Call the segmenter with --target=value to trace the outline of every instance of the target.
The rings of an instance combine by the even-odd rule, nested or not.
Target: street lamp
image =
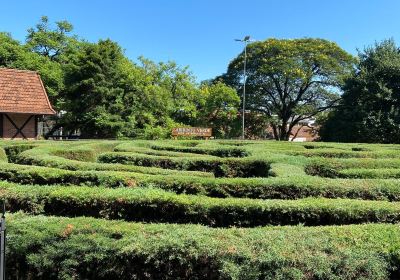
[[[244,141],[245,137],[245,107],[246,87],[246,73],[247,53],[247,46],[249,42],[251,42],[250,36],[246,36],[242,39],[235,39],[235,41],[244,43],[244,60],[243,79],[243,94],[242,98],[243,102],[242,115],[242,138]]]

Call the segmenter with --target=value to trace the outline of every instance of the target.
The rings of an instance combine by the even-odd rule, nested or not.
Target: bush
[[[400,193],[399,183],[400,145],[387,145],[302,143],[247,141],[120,141],[48,141],[20,142],[0,141],[0,198],[7,198],[7,211],[24,211],[37,217],[31,217],[20,214],[10,214],[8,263],[10,279],[400,279],[400,237],[398,224],[400,219]],[[94,218],[66,218],[61,216],[90,216]],[[360,223],[387,223],[346,226]],[[158,224],[134,224],[138,221]],[[273,225],[265,229],[258,226]],[[293,227],[280,225],[298,225]]]
[[[363,178],[368,179],[373,178],[377,179],[379,178],[383,179],[392,178],[400,179],[400,169],[371,169],[351,168],[353,169],[348,169],[342,170],[338,172],[338,177],[345,178]]]
[[[142,155],[123,152],[104,153],[100,155],[98,161],[105,163],[116,163],[150,167],[157,167],[167,169],[173,169],[206,172],[212,172],[217,177],[267,177],[269,173],[270,163],[264,160],[236,159],[227,159],[223,160],[219,159],[203,157],[193,158],[186,158],[180,157],[178,158],[162,156]]]
[[[393,178],[400,178],[400,170],[399,172],[400,163],[400,159],[341,159],[316,159],[306,164],[305,169],[306,174],[317,176],[332,178],[358,178],[369,179],[378,178],[382,179]]]
[[[152,144],[149,148],[156,150],[162,150],[182,152],[186,153],[190,153],[210,155],[221,157],[245,157],[251,155],[248,151],[242,148],[238,147],[210,147],[206,148],[186,146],[176,146],[168,145]]]
[[[33,148],[35,146],[31,145],[11,145],[13,146],[8,146],[4,147],[4,150],[7,156],[9,162],[15,162],[17,159],[18,155],[22,152]]]
[[[6,162],[8,161],[7,156],[5,151],[1,146],[0,149],[0,162]]]
[[[213,197],[234,197],[288,199],[295,199],[309,197],[344,198],[350,198],[374,200],[381,200],[400,201],[400,191],[397,180],[376,180],[332,179],[313,177],[306,178],[290,177],[250,178],[213,178],[188,176],[164,175],[153,175],[129,172],[79,171],[72,171],[53,168],[30,166],[24,166],[12,164],[0,164],[0,179],[23,184],[29,184],[50,185],[54,184],[65,185],[80,185],[99,186],[112,188],[121,187],[155,187],[177,193],[196,194],[205,195]]]
[[[131,172],[157,175],[180,174],[190,176],[197,176],[208,177],[213,175],[207,173],[191,171],[183,171],[164,169],[149,167],[136,166],[119,164],[111,164],[92,162],[86,162],[69,159],[54,155],[58,153],[59,149],[44,147],[41,147],[29,150],[19,153],[14,162],[24,165],[30,165],[43,166],[75,171],[76,170],[88,171],[92,170],[97,171],[114,171]]]
[[[31,186],[23,186],[2,184],[0,188],[0,197],[7,200],[8,208],[12,211],[22,210],[35,213],[43,213],[51,215],[78,216],[89,216],[116,219],[124,219],[128,221],[163,222],[184,223],[198,223],[206,225],[223,227],[230,226],[239,226],[246,227],[272,224],[277,225],[297,224],[314,225],[346,224],[372,222],[387,222],[392,223],[400,221],[400,203],[395,202],[336,199],[311,198],[295,200],[262,200],[231,198],[222,199],[184,195],[179,195],[156,189],[128,189],[124,188],[116,189],[81,187]]]
[[[343,280],[358,279],[394,279],[399,270],[400,229],[397,225],[374,224],[354,226],[305,228],[300,226],[292,227],[271,227],[251,229],[211,229],[206,227],[191,225],[140,224],[85,218],[62,218],[38,216],[32,217],[19,214],[8,216],[8,232],[7,271],[9,279],[163,279],[242,279],[246,280],[259,279],[339,279]]]

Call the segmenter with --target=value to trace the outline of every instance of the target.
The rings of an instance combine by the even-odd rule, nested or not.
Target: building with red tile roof
[[[0,68],[0,138],[9,139],[36,139],[38,136],[38,119],[44,115],[53,115],[56,113],[50,103],[45,89],[38,73],[32,71]]]

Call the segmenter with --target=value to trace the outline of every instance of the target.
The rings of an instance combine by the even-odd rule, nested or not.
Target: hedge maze
[[[386,145],[238,141],[137,141],[18,142],[0,141],[0,197],[7,200],[9,226],[7,260],[9,279],[400,279],[400,146]]]

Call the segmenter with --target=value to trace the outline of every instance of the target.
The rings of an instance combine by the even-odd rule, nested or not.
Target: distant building
[[[314,118],[309,118],[302,121],[298,124],[294,126],[291,132],[291,136],[289,137],[289,141],[300,142],[304,142],[313,141],[317,139],[318,137],[318,133]]]
[[[0,68],[0,138],[7,139],[38,139],[38,126],[39,118],[45,115],[53,115],[56,113],[53,109],[50,103],[46,92],[40,77],[36,72],[23,70]]]
[[[290,138],[289,136],[289,141],[298,142],[304,142],[313,141],[317,140],[319,136],[318,133],[318,127],[315,122],[315,118],[308,118],[301,121],[296,125],[292,128]],[[271,126],[269,126],[266,130],[268,137],[266,138],[273,139],[273,130]]]

